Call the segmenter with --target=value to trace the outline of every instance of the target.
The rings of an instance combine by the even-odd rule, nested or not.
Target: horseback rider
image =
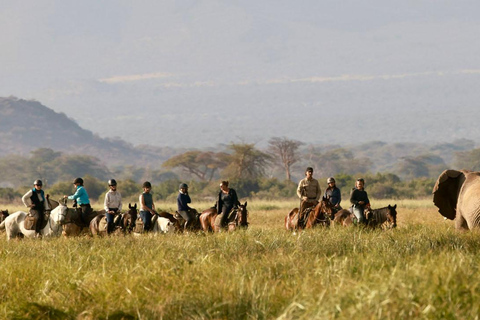
[[[122,206],[122,198],[120,193],[117,189],[117,183],[115,179],[109,179],[108,182],[109,188],[110,190],[106,193],[104,203],[104,207],[106,216],[107,224],[107,233],[109,234],[113,232],[115,228],[114,223],[114,218],[116,214],[120,213]]]
[[[76,190],[74,194],[69,196],[64,195],[64,199],[75,200],[77,205],[77,212],[79,212],[82,221],[85,226],[89,226],[89,216],[92,211],[88,194],[84,186],[84,180],[81,178],[77,178],[72,182],[75,186]]]
[[[22,201],[26,207],[30,208],[30,214],[37,217],[35,228],[36,235],[37,237],[41,235],[42,224],[45,219],[45,211],[50,210],[48,203],[48,201],[46,201],[44,191],[42,190],[43,184],[41,180],[35,180],[33,185],[35,186],[31,189],[22,197]]]
[[[148,180],[143,183],[143,193],[139,196],[140,210],[140,216],[143,222],[144,226],[144,231],[149,231],[151,228],[152,217],[156,215],[152,194],[150,193],[152,188],[151,184]]]
[[[303,221],[305,209],[312,207],[318,204],[318,201],[321,195],[321,189],[319,184],[317,180],[313,178],[313,167],[307,167],[305,174],[306,177],[299,182],[297,190],[297,194],[300,199],[299,217],[299,221]]]
[[[236,192],[233,188],[229,188],[229,181],[222,181],[220,185],[220,189],[217,200],[217,212],[218,214],[215,221],[215,226],[219,231],[223,227],[227,226],[229,216],[231,211],[239,205],[240,205]]]
[[[350,201],[352,205],[352,211],[360,224],[362,223],[365,224],[367,223],[364,212],[366,208],[370,208],[370,202],[367,193],[364,188],[365,182],[363,178],[356,179],[356,186],[352,189],[350,197]]]
[[[341,193],[340,189],[336,186],[336,182],[334,178],[330,176],[327,180],[327,187],[324,194],[324,197],[328,199],[331,205],[333,206],[332,211],[332,216],[330,217],[333,221],[335,213],[342,209],[340,205],[341,199]]]
[[[196,210],[188,206],[189,203],[191,203],[191,199],[188,193],[188,185],[182,182],[179,187],[179,193],[177,197],[177,202],[178,212],[185,220],[184,229],[186,230],[192,228],[195,222],[196,214]]]

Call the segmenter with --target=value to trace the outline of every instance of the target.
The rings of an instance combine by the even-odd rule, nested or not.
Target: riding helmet
[[[329,177],[327,180],[327,183],[333,183],[331,182],[335,183],[335,179],[333,177]]]
[[[181,183],[179,186],[179,189],[187,189],[188,187],[189,186],[185,183]]]
[[[117,184],[116,180],[115,179],[112,179],[108,180],[108,185],[111,186],[116,186]]]
[[[73,182],[73,184],[78,184],[83,185],[84,182],[82,178],[76,178]]]
[[[147,181],[143,183],[143,188],[151,188],[151,183],[148,181]]]
[[[34,183],[34,185],[42,186],[43,184],[41,180],[35,180]]]

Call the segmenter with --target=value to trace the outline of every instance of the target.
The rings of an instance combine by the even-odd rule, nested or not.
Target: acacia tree
[[[189,151],[173,157],[164,162],[162,166],[166,168],[176,168],[178,167],[184,170],[184,171],[197,177],[203,181],[211,181],[213,178],[217,170],[223,168],[227,165],[226,160],[227,155],[224,153],[220,153],[196,151]]]
[[[254,179],[263,176],[271,160],[271,156],[255,148],[254,144],[248,144],[244,143],[240,144],[231,143],[228,148],[232,153],[226,159],[230,162],[221,175],[227,175],[233,178],[240,179]]]
[[[299,156],[297,152],[300,146],[304,144],[304,143],[300,141],[287,139],[286,137],[272,137],[268,142],[269,146],[268,150],[271,155],[273,160],[281,166],[282,166],[285,171],[286,175],[286,180],[291,181],[291,169],[292,165],[299,161]]]

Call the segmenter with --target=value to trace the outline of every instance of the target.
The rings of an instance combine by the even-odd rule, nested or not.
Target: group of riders
[[[28,191],[22,198],[24,205],[29,208],[29,215],[35,218],[36,222],[34,226],[37,236],[41,235],[42,224],[45,219],[45,214],[51,210],[49,203],[46,198],[43,189],[43,184],[41,180],[35,180],[33,188]],[[215,227],[219,230],[227,225],[229,216],[232,211],[237,209],[240,204],[235,190],[229,187],[229,181],[222,181],[220,184],[220,190],[217,197],[216,208],[218,214],[215,220]],[[75,193],[69,196],[64,195],[65,200],[73,200],[81,224],[86,227],[90,222],[93,211],[90,202],[88,194],[84,186],[84,182],[82,178],[76,178],[73,182],[75,189]],[[105,194],[104,207],[107,224],[107,233],[109,234],[115,231],[115,216],[122,211],[122,198],[121,194],[117,189],[117,183],[115,179],[108,180],[109,191]],[[188,192],[188,185],[182,182],[179,186],[179,192],[177,198],[177,212],[185,221],[184,226],[185,230],[193,229],[195,223],[198,223],[198,215],[197,211],[189,206],[191,199]],[[152,228],[152,218],[156,216],[155,206],[151,192],[152,186],[149,181],[145,181],[142,186],[144,191],[139,197],[140,210],[139,208],[140,217],[143,223],[144,231],[150,231]]]
[[[298,183],[297,194],[300,199],[299,215],[298,220],[300,224],[304,221],[306,215],[313,207],[317,205],[322,194],[319,182],[313,178],[313,167],[307,167],[305,173],[305,178]],[[366,208],[370,208],[370,203],[367,192],[365,190],[365,182],[363,178],[356,179],[355,187],[351,191],[350,195],[351,211],[355,216],[359,224],[365,224],[366,220],[364,212]],[[323,195],[323,197],[329,201],[332,208],[332,215],[330,219],[334,220],[335,213],[342,209],[341,204],[341,191],[336,185],[336,180],[332,177],[327,178],[327,187]]]
[[[299,222],[303,219],[306,213],[317,204],[322,195],[319,181],[313,178],[313,167],[308,167],[305,172],[305,178],[298,183],[297,194],[300,199]],[[51,210],[42,188],[43,184],[41,180],[34,180],[34,186],[21,198],[24,205],[30,209],[30,215],[36,217],[35,231],[39,236],[42,224],[45,219],[45,213]],[[215,220],[215,227],[219,229],[225,227],[228,222],[229,214],[240,204],[235,190],[229,187],[229,181],[221,181],[216,204],[217,216]],[[115,217],[122,209],[122,199],[121,194],[117,189],[117,183],[115,179],[108,180],[109,191],[105,194],[104,207],[107,224],[107,233],[112,233],[115,229],[114,221]],[[88,194],[84,186],[83,178],[76,178],[73,182],[76,192],[70,196],[64,195],[64,199],[73,200],[81,221],[87,227],[93,211],[90,202]],[[364,179],[357,179],[356,184],[350,195],[351,209],[359,224],[367,222],[363,211],[371,205],[364,187],[365,183]],[[177,213],[185,220],[184,229],[191,229],[198,219],[197,211],[189,206],[191,199],[188,192],[188,185],[182,182],[179,186],[179,192],[177,198]],[[143,192],[139,197],[140,208],[139,213],[146,232],[152,229],[152,218],[157,214],[151,192],[153,186],[147,181],[142,184]],[[332,220],[335,213],[342,209],[340,205],[341,201],[341,191],[336,185],[335,178],[331,177],[326,180],[328,185],[323,195],[330,203],[333,209]]]

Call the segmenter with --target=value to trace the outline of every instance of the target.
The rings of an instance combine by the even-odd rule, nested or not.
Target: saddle
[[[308,219],[309,215],[314,209],[314,207],[308,207],[302,212],[304,213],[299,214],[298,222],[298,226],[303,228],[306,226],[306,222]]]
[[[38,212],[35,210],[30,210],[28,214],[26,216],[24,222],[24,226],[26,230],[36,230],[36,225],[39,218]],[[44,219],[41,223],[40,228],[41,229],[45,228],[48,222],[49,216],[49,211],[45,211],[44,214]]]

